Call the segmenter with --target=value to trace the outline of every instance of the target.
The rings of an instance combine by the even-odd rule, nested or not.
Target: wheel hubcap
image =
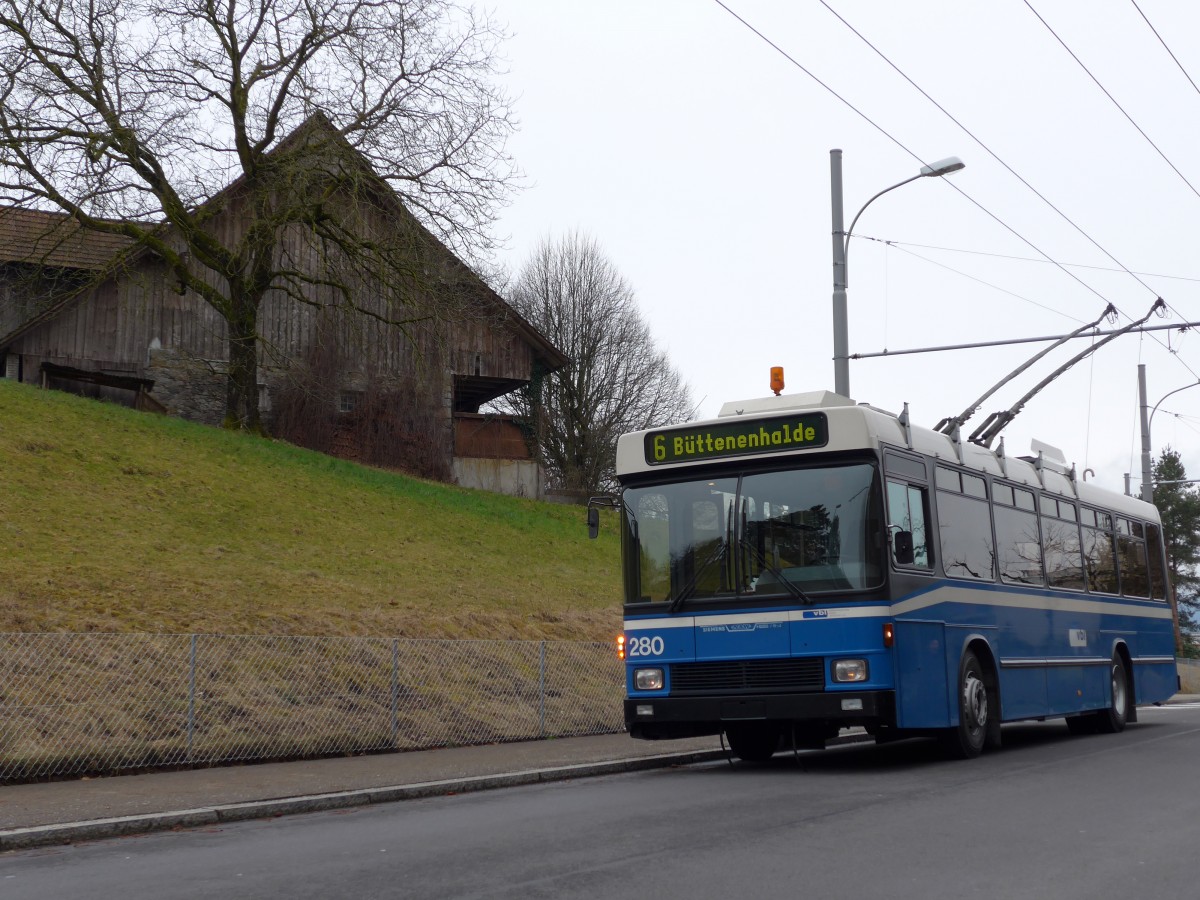
[[[1112,671],[1112,696],[1113,708],[1119,713],[1123,713],[1126,708],[1126,685],[1119,666],[1113,664]]]
[[[964,682],[963,690],[964,710],[968,723],[973,729],[981,728],[986,725],[988,713],[986,687],[976,673],[968,672]]]

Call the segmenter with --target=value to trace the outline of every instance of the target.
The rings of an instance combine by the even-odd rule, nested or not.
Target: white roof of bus
[[[616,461],[617,477],[654,472],[663,475],[717,462],[739,464],[752,460],[864,449],[877,450],[881,444],[904,448],[979,471],[1143,519],[1159,520],[1152,504],[1072,478],[1066,464],[1044,452],[1040,476],[1035,464],[1006,452],[1003,459],[998,452],[964,440],[956,445],[948,435],[917,425],[910,426],[911,445],[898,415],[825,391],[726,402],[717,418],[626,434],[619,438]],[[768,419],[801,411],[820,411],[826,415],[829,427],[829,441],[819,448],[746,454],[730,457],[654,465],[646,463],[645,436],[651,431],[658,433],[681,429],[692,430],[728,424],[731,418]]]

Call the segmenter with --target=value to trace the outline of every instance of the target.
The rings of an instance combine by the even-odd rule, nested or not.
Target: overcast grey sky
[[[1172,309],[1152,326],[1200,321],[1200,154],[1200,57],[1200,4],[1175,0],[911,0],[797,0],[663,0],[496,0],[491,8],[514,36],[504,46],[521,129],[509,145],[529,185],[505,213],[499,230],[509,238],[503,261],[515,271],[540,239],[576,228],[593,236],[632,285],[655,334],[693,388],[701,418],[715,415],[723,401],[767,395],[769,366],[785,366],[788,393],[833,388],[829,150],[843,149],[846,223],[875,192],[915,174],[922,163],[957,154],[968,167],[944,179],[920,179],[876,200],[859,221],[848,258],[851,354],[1065,333],[1098,318],[1109,301],[1121,311],[1118,327],[1144,315],[1160,294]],[[1027,453],[1031,437],[1054,445],[1098,483],[1121,491],[1124,472],[1140,472],[1136,365],[1147,364],[1150,405],[1174,389],[1200,381],[1200,335],[1173,330],[1119,337],[1046,388],[1005,431],[1009,454]],[[929,426],[959,411],[1043,344],[851,361],[853,398],[897,411],[908,401],[915,421]],[[1153,452],[1168,444],[1181,450],[1190,474],[1200,478],[1200,392],[1200,387],[1167,397],[1153,419]],[[1074,340],[997,393],[975,418],[1008,406],[1085,344]],[[962,124],[955,125],[906,76]]]

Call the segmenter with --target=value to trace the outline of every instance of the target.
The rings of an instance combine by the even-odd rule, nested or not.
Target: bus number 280
[[[664,641],[659,635],[652,637],[637,637],[631,638],[628,644],[628,657],[649,656],[658,656],[664,653]]]

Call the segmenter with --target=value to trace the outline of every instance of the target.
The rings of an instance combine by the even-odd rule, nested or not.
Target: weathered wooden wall
[[[457,414],[455,418],[455,455],[461,457],[521,459],[532,458],[521,426],[510,417],[474,414]]]
[[[60,312],[55,318],[18,339],[9,350],[29,357],[76,367],[143,374],[151,346],[183,348],[198,358],[218,360],[226,358],[224,322],[213,309],[193,295],[181,296],[167,280],[160,263],[146,257],[136,269],[108,279]]]
[[[161,265],[145,257],[138,267],[93,289],[51,321],[17,340],[9,350],[29,358],[82,367],[144,374],[151,346],[183,350],[197,359],[227,361],[226,325],[215,309],[191,292],[181,296]],[[485,312],[456,314],[446,309],[442,321],[415,321],[401,328],[367,315],[345,311],[322,321],[336,322],[338,332],[332,336],[343,356],[353,359],[360,373],[410,373],[420,366],[444,367],[447,373],[527,380],[533,367],[533,350],[520,335]],[[287,368],[318,341],[332,338],[328,331],[318,332],[319,310],[343,306],[334,288],[324,285],[307,292],[311,305],[297,301],[280,289],[269,292],[259,313],[260,365]],[[419,318],[427,314],[422,310],[385,310],[377,306],[369,311],[385,318]],[[369,301],[372,293],[364,289],[359,296]]]
[[[270,390],[264,396],[268,423],[272,394],[284,390],[290,380],[320,372],[327,380],[329,404],[336,405],[338,391],[382,391],[426,410],[398,410],[406,422],[436,418],[437,443],[443,445],[447,464],[455,452],[455,389],[464,391],[458,410],[473,410],[481,399],[531,379],[539,354],[554,353],[451,253],[418,224],[393,197],[389,202],[346,196],[330,206],[347,226],[397,251],[405,262],[386,283],[319,242],[311,229],[292,225],[278,237],[277,264],[302,276],[268,291],[258,316],[260,382]],[[39,381],[42,363],[100,372],[126,374],[155,381],[150,396],[172,413],[216,425],[222,418],[224,369],[228,360],[226,321],[195,292],[180,292],[179,281],[156,256],[143,252],[65,305],[54,316],[18,334],[6,351],[19,358],[23,381]],[[496,429],[458,433],[469,455],[527,457],[527,450],[516,429],[504,434]],[[236,191],[220,199],[226,208],[211,220],[212,234],[226,247],[238,244],[246,222]],[[14,302],[15,282],[0,270],[0,338],[12,331],[30,304]],[[226,293],[217,274],[192,262],[194,274]],[[49,286],[40,303],[55,292]]]

